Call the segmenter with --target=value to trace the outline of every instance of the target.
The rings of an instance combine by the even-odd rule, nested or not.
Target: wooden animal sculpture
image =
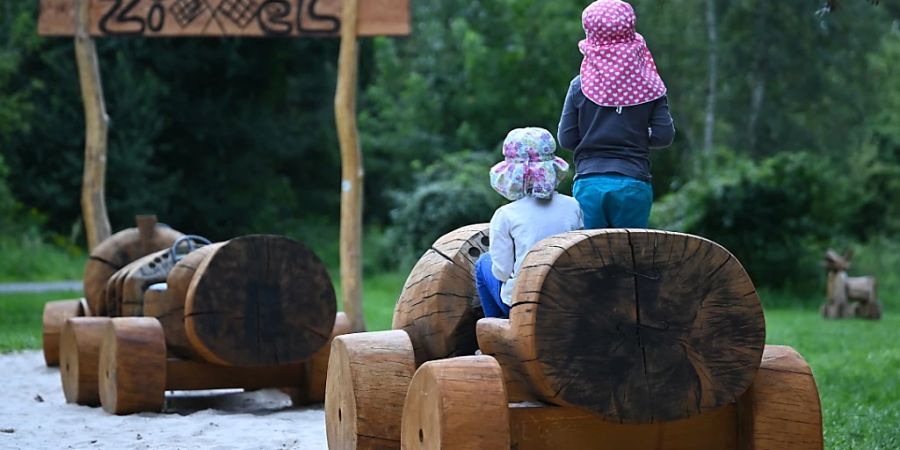
[[[832,250],[828,250],[824,258],[824,262],[827,272],[827,301],[821,308],[822,315],[826,318],[832,319],[848,317],[858,317],[877,320],[881,318],[882,306],[877,297],[877,283],[875,277],[871,276],[850,277],[847,273],[852,257],[852,251],[848,251],[843,256]]]

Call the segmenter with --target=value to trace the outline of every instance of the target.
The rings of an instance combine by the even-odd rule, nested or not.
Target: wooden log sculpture
[[[593,230],[557,235],[538,244],[523,261],[513,297],[511,318],[503,321],[489,320],[478,330],[483,352],[496,355],[509,378],[526,385],[533,397],[552,404],[582,407],[608,420],[625,423],[648,423],[683,419],[733,403],[749,386],[758,369],[765,339],[765,323],[756,290],[741,264],[725,249],[709,240],[682,234],[648,230]]]
[[[110,318],[106,317],[73,317],[66,321],[62,331],[60,354],[60,372],[64,394],[67,402],[85,405],[98,405],[100,400],[98,388],[98,369],[100,349]]]
[[[477,348],[477,341],[474,331],[477,320],[483,317],[479,298],[475,289],[473,271],[475,261],[489,249],[488,224],[480,224],[460,228],[439,238],[419,260],[408,277],[394,311],[392,329],[404,329],[410,336],[415,350],[417,364],[436,359],[472,354]]]
[[[852,251],[845,252],[843,256],[832,250],[827,250],[824,261],[827,272],[827,296],[826,303],[822,305],[821,310],[823,317],[831,319],[850,317],[858,317],[876,320],[881,318],[882,306],[877,296],[877,283],[875,277],[869,276],[850,277],[847,273],[852,257]]]
[[[468,356],[444,360],[427,362],[417,371],[410,385],[403,413],[401,438],[402,448],[412,450],[449,449],[510,449],[508,407],[501,368],[494,358],[483,356]],[[581,447],[556,447],[561,448],[593,448],[589,445]]]
[[[589,449],[598,450],[823,450],[821,410],[815,382],[806,362],[790,347],[766,346],[760,367],[751,386],[736,402],[687,419],[649,424],[625,424],[607,421],[582,408],[551,405],[537,402],[507,403],[502,399],[500,408],[497,397],[504,392],[504,382],[497,372],[500,367],[487,356],[454,358],[426,363],[414,375],[403,410],[402,449],[479,449],[510,448],[521,450]]]
[[[54,367],[59,365],[60,355],[60,338],[65,321],[72,317],[85,316],[90,315],[90,311],[86,301],[84,298],[80,299],[52,301],[45,304],[42,319],[42,345],[45,364],[49,367]]]
[[[169,248],[182,234],[175,230],[163,225],[158,224],[155,216],[137,216],[137,227],[120,231],[104,241],[93,250],[85,265],[84,277],[84,290],[92,315],[99,316],[107,315],[106,310],[106,292],[107,282],[112,275],[133,261],[153,252]]]
[[[401,417],[404,398],[416,367],[413,346],[407,333],[399,330],[378,332],[359,333],[336,337],[332,345],[326,385],[325,404],[327,441],[330,449],[347,449],[370,450],[399,448]]]
[[[334,289],[324,265],[313,253],[297,242],[281,236],[242,236],[227,242],[207,245],[182,257],[177,263],[169,250],[154,253],[133,262],[110,277],[107,292],[107,309],[139,317],[120,317],[107,330],[100,352],[100,402],[108,411],[119,414],[162,409],[163,390],[279,387],[288,388],[295,404],[322,401],[325,395],[325,382],[332,336],[350,332],[350,324],[344,313],[337,313]],[[140,346],[149,346],[153,352],[143,356],[157,360],[146,369],[124,355],[141,351]],[[142,371],[159,371],[161,366],[162,381],[139,386],[133,385],[134,380],[143,380]],[[84,377],[75,376],[75,383],[86,383]],[[80,342],[87,339],[77,335],[74,341]],[[162,348],[161,357],[156,349]]]

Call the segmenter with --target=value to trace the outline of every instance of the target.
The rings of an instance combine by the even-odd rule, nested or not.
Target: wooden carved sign
[[[318,36],[339,36],[341,28],[342,0],[82,0],[90,2],[90,34],[94,36],[142,36],[146,37],[231,36],[266,37]],[[367,0],[360,2],[358,17],[358,36],[388,35],[398,36],[411,34],[409,0]],[[38,33],[47,36],[71,36],[75,34],[76,0],[40,0]]]

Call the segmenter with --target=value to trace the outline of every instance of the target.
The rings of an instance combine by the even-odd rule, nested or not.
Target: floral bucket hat
[[[532,127],[515,129],[509,132],[504,142],[502,151],[505,159],[490,169],[491,186],[504,197],[512,201],[528,196],[539,198],[550,198],[568,171],[568,163],[555,155],[556,143],[551,133],[545,129]]]
[[[584,57],[580,70],[583,94],[591,101],[601,106],[618,107],[632,106],[653,101],[665,95],[667,89],[659,75],[653,58],[643,37],[635,31],[636,16],[631,5],[621,0],[596,0],[583,11],[582,22],[587,37],[579,43],[579,48]]]

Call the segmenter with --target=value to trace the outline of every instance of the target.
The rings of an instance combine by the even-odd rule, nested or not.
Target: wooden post
[[[340,272],[344,310],[349,318],[353,332],[366,331],[362,308],[362,268],[361,261],[363,190],[364,173],[358,135],[356,112],[356,96],[358,73],[358,47],[357,36],[358,0],[344,0],[342,17],[341,40],[335,101],[335,114],[342,161],[340,247]]]
[[[107,138],[109,118],[106,112],[97,54],[94,42],[89,33],[89,0],[76,0],[77,11],[76,16],[75,51],[84,106],[86,131],[85,140],[85,153],[81,205],[89,251],[94,249],[98,244],[110,236],[111,230],[106,208],[104,191],[105,181],[107,146]]]

